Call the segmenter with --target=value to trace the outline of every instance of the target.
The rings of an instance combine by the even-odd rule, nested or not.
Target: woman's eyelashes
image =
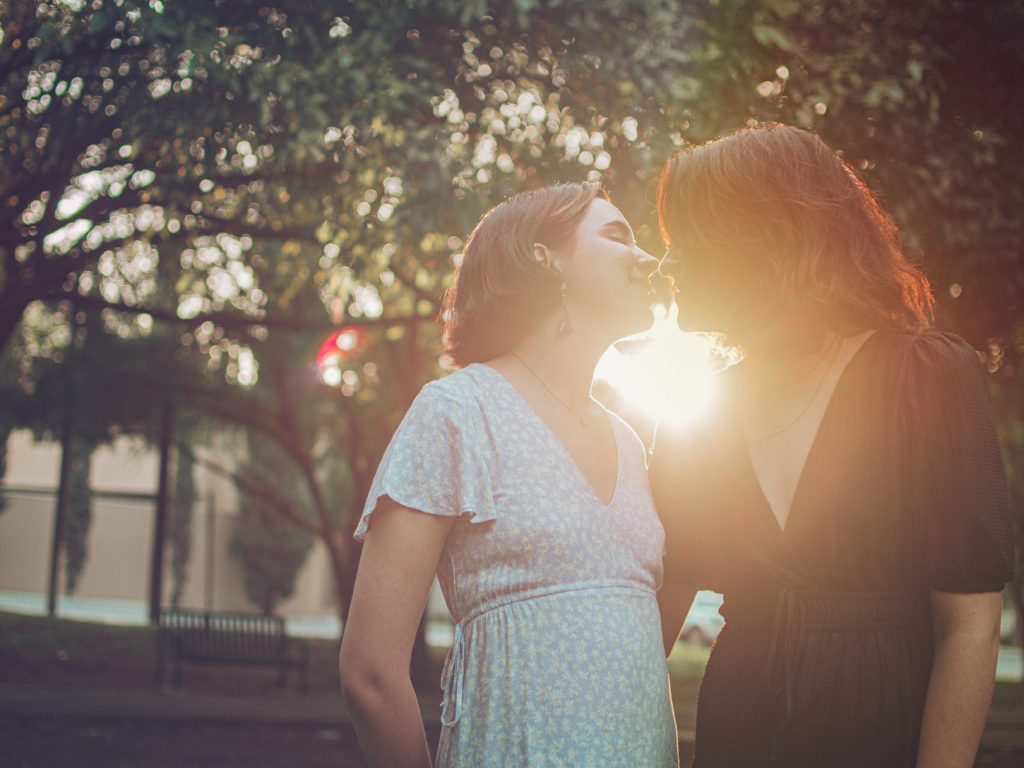
[[[623,223],[617,222],[613,222],[606,225],[605,230],[606,237],[612,241],[632,248],[636,246],[635,239],[632,231]]]

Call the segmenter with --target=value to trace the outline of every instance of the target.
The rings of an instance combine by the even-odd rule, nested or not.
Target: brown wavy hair
[[[811,312],[838,332],[848,334],[869,328],[885,327],[920,332],[929,326],[934,299],[927,278],[903,253],[897,227],[853,168],[813,133],[787,124],[769,123],[735,132],[710,142],[678,151],[664,165],[658,192],[659,225],[675,266],[682,321],[694,330],[723,331],[737,343],[790,311]]]
[[[561,277],[534,259],[534,244],[540,243],[554,249],[570,242],[590,203],[597,198],[610,199],[604,189],[597,183],[562,183],[524,192],[511,196],[485,213],[468,238],[450,287],[443,298],[439,317],[444,326],[444,350],[458,367],[487,360],[509,351],[559,305]]]

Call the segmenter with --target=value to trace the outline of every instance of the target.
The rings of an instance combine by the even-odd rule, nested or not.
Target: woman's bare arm
[[[697,588],[689,585],[665,581],[657,592],[657,598],[661,619],[664,649],[666,657],[670,654],[678,638],[687,615],[697,592]]]
[[[973,766],[991,702],[999,643],[999,629],[1002,601],[1000,593],[955,594],[932,591],[932,605],[935,640],[935,653],[925,706],[917,768],[969,768]]]
[[[366,535],[339,657],[342,689],[364,754],[372,768],[429,768],[432,764],[420,709],[409,673],[412,648],[444,545],[455,518],[424,513],[401,506],[383,496]]]

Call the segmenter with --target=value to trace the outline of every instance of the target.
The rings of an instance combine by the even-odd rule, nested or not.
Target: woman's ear
[[[550,269],[553,267],[553,257],[551,252],[548,247],[540,243],[535,243],[533,247],[533,258],[537,263]]]
[[[539,243],[535,243],[533,247],[533,257],[536,262],[551,272],[560,276],[563,274],[563,270],[560,257],[554,251],[543,244]]]

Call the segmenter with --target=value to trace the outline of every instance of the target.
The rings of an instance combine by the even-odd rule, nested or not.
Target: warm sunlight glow
[[[675,306],[667,312],[656,304],[656,320],[651,329],[619,342],[603,355],[595,372],[595,377],[606,381],[631,404],[658,419],[677,424],[692,421],[706,411],[714,397],[716,376],[711,352],[713,341],[705,335],[678,331]]]

